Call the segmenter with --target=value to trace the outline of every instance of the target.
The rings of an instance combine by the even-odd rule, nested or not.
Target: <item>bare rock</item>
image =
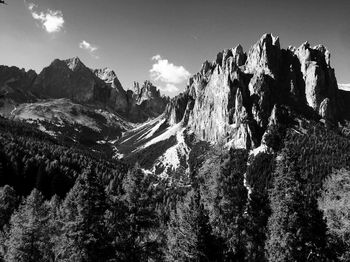
[[[256,72],[262,72],[271,76],[271,77],[275,77],[278,73],[281,60],[280,61],[281,53],[279,39],[278,37],[275,37],[270,34],[264,34],[258,42],[250,49],[246,63],[246,72],[253,74]]]

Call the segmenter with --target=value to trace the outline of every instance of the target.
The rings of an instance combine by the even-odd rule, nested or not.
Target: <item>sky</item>
[[[118,0],[6,0],[8,5],[0,5],[0,64],[35,70],[39,72],[56,58],[63,59],[77,56],[90,68],[110,67],[114,70],[125,89],[131,89],[134,81],[142,82],[150,78],[166,95],[174,96],[184,89],[188,78],[200,70],[202,63],[206,60],[213,61],[219,51],[241,44],[246,52],[266,32],[280,37],[281,46],[286,49],[290,44],[297,47],[307,40],[311,45],[324,44],[331,52],[331,62],[336,71],[337,82],[350,84],[350,0],[298,0],[292,1],[272,0]]]

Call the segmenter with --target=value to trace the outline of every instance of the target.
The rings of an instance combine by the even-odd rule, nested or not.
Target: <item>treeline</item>
[[[131,168],[120,162],[110,161],[97,154],[67,147],[30,127],[5,120],[0,120],[0,261],[215,261],[348,261],[349,255],[350,216],[342,212],[350,210],[350,204],[347,204],[349,179],[346,169],[350,170],[350,141],[348,137],[317,124],[309,124],[303,128],[304,133],[293,129],[277,136],[273,141],[276,153],[262,153],[252,156],[248,151],[241,149],[227,151],[220,148],[214,148],[203,142],[196,144],[189,155],[189,172],[176,169],[169,179],[163,180],[154,175],[143,172],[137,165]],[[338,181],[342,181],[344,187],[339,186]],[[342,202],[342,210],[336,207]],[[339,230],[339,222],[344,228]]]

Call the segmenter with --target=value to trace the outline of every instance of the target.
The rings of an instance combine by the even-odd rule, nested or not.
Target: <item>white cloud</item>
[[[95,52],[98,48],[95,46],[94,46],[86,41],[84,39],[79,45],[79,47],[86,50],[90,52]]]
[[[98,49],[98,47],[93,45],[88,42],[84,40],[78,44],[80,48],[85,50],[89,52],[91,56],[92,55],[95,58],[99,58],[95,53]]]
[[[177,66],[172,63],[171,63],[166,59],[162,59],[161,55],[156,55],[152,57],[152,60],[155,61],[150,71],[151,77],[154,81],[159,81],[163,82],[167,84],[179,84],[185,81],[190,77],[190,73],[182,66]]]
[[[350,84],[338,84],[339,89],[348,90],[350,91]]]
[[[173,84],[168,83],[165,87],[159,87],[160,90],[164,92],[175,93],[179,91],[179,88]]]
[[[34,10],[38,7],[38,6],[33,3],[28,3],[28,8],[31,13],[33,18],[41,23],[42,28],[46,30],[49,33],[54,33],[58,32],[62,30],[64,25],[64,20],[62,11],[58,10],[51,10],[49,9],[45,12],[40,12],[40,13]]]

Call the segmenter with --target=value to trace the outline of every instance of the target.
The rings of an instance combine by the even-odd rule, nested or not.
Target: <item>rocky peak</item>
[[[141,122],[145,121],[150,118],[156,117],[163,113],[169,100],[167,97],[160,96],[160,92],[155,85],[151,82],[147,80],[140,87],[140,83],[136,82],[133,83],[133,90],[127,90],[127,96],[129,104],[129,112],[128,117],[131,121],[136,122]]]
[[[252,148],[259,146],[262,142],[265,133],[282,104],[300,111],[308,112],[312,109],[314,116],[335,122],[338,118],[338,93],[334,70],[330,65],[330,54],[324,46],[320,45],[313,48],[306,42],[296,49],[290,46],[287,50],[281,49],[278,37],[274,37],[270,34],[266,34],[249,50],[247,58],[241,46],[231,49],[227,49],[219,53],[213,63],[205,62],[200,71],[189,79],[186,91],[179,96],[171,100],[166,111],[169,124],[181,122],[196,135],[197,139],[213,142],[227,141],[227,145],[235,147]]]
[[[115,72],[111,69],[106,67],[106,68],[101,69],[97,69],[93,70],[94,74],[102,80],[107,83],[112,83],[117,77]]]
[[[146,100],[150,100],[155,98],[159,98],[160,96],[160,92],[157,88],[157,87],[153,85],[153,83],[148,80],[146,80],[143,84],[141,88],[140,89],[140,84],[137,82],[134,83],[134,87],[137,103],[140,104],[144,101]]]
[[[34,93],[39,97],[46,98],[68,98],[76,102],[101,103],[106,103],[109,94],[105,90],[105,83],[93,74],[90,69],[85,66],[78,57],[63,60],[56,59],[47,67],[43,69],[36,79],[31,88]]]
[[[78,70],[82,68],[86,68],[86,67],[79,58],[80,57],[72,57],[74,58],[67,59],[64,61],[67,65],[70,70],[74,71]]]
[[[239,45],[232,49],[233,59],[234,57],[234,62],[237,66],[241,66],[245,64],[247,57],[243,50],[243,48],[239,43]]]
[[[278,73],[279,68],[281,60],[280,59],[281,55],[281,51],[280,47],[279,38],[275,37],[271,34],[264,34],[261,38],[249,51],[247,60],[245,65],[246,67],[246,72],[253,74],[258,71],[261,71],[273,77],[275,77]]]

